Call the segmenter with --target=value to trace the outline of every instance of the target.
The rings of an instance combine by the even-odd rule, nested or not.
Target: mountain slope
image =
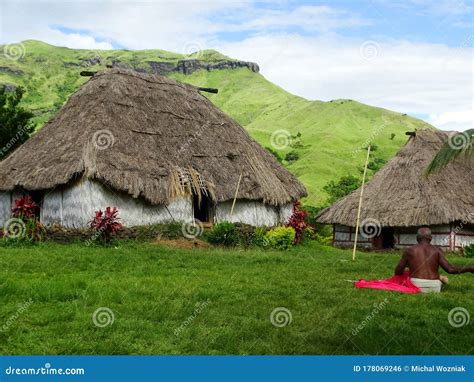
[[[35,112],[39,126],[52,116],[68,98],[87,78],[79,76],[80,71],[105,69],[106,65],[130,67],[140,71],[155,72],[167,75],[181,81],[201,86],[219,88],[218,95],[204,93],[219,107],[245,127],[252,137],[264,146],[275,149],[283,158],[289,151],[294,151],[300,156],[297,161],[283,163],[304,182],[309,192],[308,203],[314,205],[324,202],[326,196],[321,189],[327,182],[348,174],[357,175],[364,162],[365,153],[362,149],[370,141],[378,146],[377,156],[389,160],[406,141],[405,131],[431,126],[424,122],[406,115],[366,105],[350,100],[336,100],[329,102],[311,101],[292,95],[268,81],[259,72],[256,64],[231,59],[214,51],[197,52],[191,55],[182,55],[160,50],[132,51],[121,50],[111,51],[77,50],[56,47],[36,41],[25,41],[23,45],[25,54],[16,61],[0,55],[0,82],[12,87],[20,85],[26,87],[25,104]],[[299,132],[302,137],[296,138]]]

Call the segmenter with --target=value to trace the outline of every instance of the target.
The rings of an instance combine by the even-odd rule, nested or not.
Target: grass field
[[[472,314],[474,310],[474,280],[471,274],[452,277],[444,292],[438,295],[409,295],[369,290],[356,290],[347,280],[363,278],[385,278],[391,275],[398,260],[397,254],[359,253],[356,263],[350,260],[351,252],[309,243],[286,252],[251,250],[199,249],[179,249],[157,244],[126,242],[115,248],[89,248],[82,244],[65,245],[45,244],[31,247],[13,248],[0,247],[0,354],[341,354],[474,354],[474,336],[471,323],[458,328],[449,325],[448,314],[455,308],[463,308]],[[273,317],[275,324],[289,324],[280,328],[272,324],[270,316],[277,307],[289,309]],[[96,316],[96,324],[110,324],[101,328],[93,323],[93,314],[100,308],[111,309]],[[468,263],[467,259],[452,257],[451,261],[456,264]],[[104,319],[107,314],[114,318],[113,323]]]

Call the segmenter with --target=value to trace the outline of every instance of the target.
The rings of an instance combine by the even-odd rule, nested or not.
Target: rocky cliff
[[[191,74],[199,70],[205,70],[209,71],[242,68],[247,68],[253,72],[258,73],[259,71],[259,67],[256,63],[244,61],[224,60],[209,63],[201,61],[198,59],[189,59],[185,60],[180,60],[175,63],[167,61],[146,61],[148,68],[142,66],[133,68],[139,71],[150,72],[162,75],[166,75],[172,72],[178,72],[186,75]],[[111,66],[115,67],[130,68],[129,64],[122,62],[116,59],[111,61]]]

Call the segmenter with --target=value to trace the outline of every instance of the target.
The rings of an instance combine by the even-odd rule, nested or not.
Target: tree
[[[469,130],[452,135],[448,139],[437,153],[428,166],[425,173],[428,175],[438,172],[452,161],[461,155],[465,155],[468,158],[474,159],[474,129],[469,129]]]
[[[31,120],[34,115],[19,105],[23,95],[23,89],[19,87],[13,92],[7,92],[5,87],[0,87],[0,160],[7,156],[11,152],[27,140],[34,129],[34,125]]]
[[[383,167],[386,163],[387,162],[383,159],[378,157],[374,157],[371,161],[368,162],[367,168],[372,171],[373,171],[374,174]],[[362,172],[363,174],[363,170],[362,168]]]
[[[295,151],[291,151],[286,154],[284,159],[288,162],[293,162],[299,159],[299,154]]]
[[[329,205],[333,203],[339,199],[347,195],[351,192],[357,189],[361,186],[361,179],[358,178],[352,175],[348,175],[340,178],[337,182],[333,181],[328,182],[322,189],[327,192],[329,196],[328,201]]]

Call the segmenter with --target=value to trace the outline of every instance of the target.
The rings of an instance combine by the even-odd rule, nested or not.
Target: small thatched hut
[[[306,189],[295,177],[279,164],[271,154],[250,138],[244,129],[216,107],[194,87],[160,76],[152,76],[124,70],[113,69],[95,75],[73,95],[56,116],[28,141],[0,163],[0,224],[7,220],[13,200],[26,192],[41,204],[40,220],[45,224],[57,223],[67,227],[83,227],[92,218],[94,211],[109,206],[118,206],[123,223],[129,226],[153,223],[190,221],[195,218],[205,222],[233,221],[257,225],[275,225],[288,219],[293,201],[306,195]],[[231,206],[237,189],[237,201],[232,215]]]
[[[448,138],[448,132],[426,129],[417,132],[411,136],[408,142],[389,163],[382,168],[365,187],[361,215],[361,227],[359,231],[359,246],[369,248],[380,249],[397,247],[401,248],[416,244],[416,232],[419,226],[429,226],[433,232],[433,243],[447,250],[455,250],[474,241],[474,162],[466,157],[460,157],[438,173],[426,178],[424,171],[436,153]],[[321,212],[317,218],[318,223],[333,224],[333,244],[339,246],[353,246],[357,212],[360,194],[360,188]]]

